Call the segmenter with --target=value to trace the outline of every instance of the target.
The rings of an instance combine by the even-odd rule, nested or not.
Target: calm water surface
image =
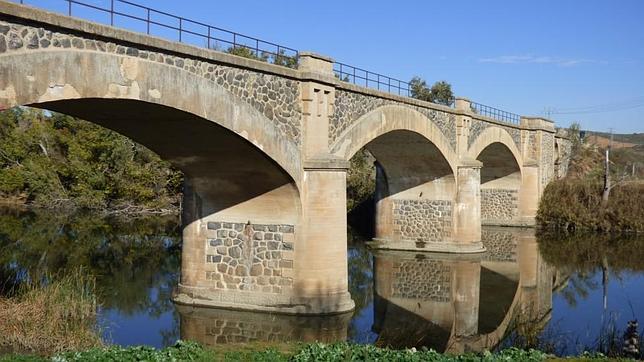
[[[348,340],[398,348],[427,346],[438,350],[455,352],[497,348],[501,346],[535,346],[563,354],[599,348],[600,342],[624,329],[628,320],[638,318],[644,321],[644,240],[633,238],[609,240],[596,237],[559,238],[535,237],[534,231],[508,228],[484,228],[483,237],[488,252],[482,255],[462,257],[451,255],[369,250],[359,236],[349,233],[349,263],[350,291],[357,307],[353,314],[322,317],[302,317],[177,306],[171,302],[172,289],[178,284],[180,265],[180,221],[173,217],[149,217],[123,220],[92,215],[63,216],[51,213],[0,212],[0,278],[6,281],[9,275],[32,277],[82,266],[96,276],[101,307],[98,315],[107,341],[123,346],[143,344],[158,347],[171,345],[178,339],[192,339],[208,345],[256,341],[271,342]]]

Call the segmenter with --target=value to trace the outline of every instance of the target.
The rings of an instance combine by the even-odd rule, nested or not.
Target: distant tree
[[[431,86],[430,93],[431,101],[435,103],[449,106],[453,103],[455,98],[452,91],[450,84],[445,81],[438,81]]]
[[[228,53],[246,58],[258,60],[264,62],[268,62],[269,55],[263,52],[258,54],[255,50],[245,46],[233,46],[235,47],[230,47],[225,51]]]
[[[87,209],[152,210],[170,209],[178,204],[183,176],[150,150],[117,133],[88,122],[65,115],[28,108],[13,108],[0,113],[0,199],[19,200],[43,207],[63,207]]]
[[[297,68],[298,62],[298,60],[296,56],[292,56],[286,55],[284,49],[280,49],[279,53],[275,55],[273,55],[273,64],[283,66],[294,69]]]
[[[225,52],[230,54],[273,64],[290,68],[297,68],[298,62],[297,56],[293,56],[287,55],[284,49],[280,49],[278,53],[272,53],[265,51],[254,49],[253,48],[241,45],[226,48]],[[211,49],[221,51],[219,47],[215,46],[211,46]]]
[[[568,136],[571,142],[572,148],[572,154],[576,154],[579,149],[581,145],[581,127],[579,122],[573,122],[568,128]]]
[[[426,81],[416,75],[410,82],[411,94],[412,98],[449,106],[454,102],[454,96],[450,84],[445,81],[438,81],[433,84],[431,88],[428,88]]]
[[[422,78],[416,76],[411,79],[410,84],[411,95],[412,97],[420,100],[427,101],[431,102],[431,92],[426,83]]]

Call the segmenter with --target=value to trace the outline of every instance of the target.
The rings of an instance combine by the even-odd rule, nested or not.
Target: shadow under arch
[[[162,105],[128,99],[114,99],[82,98],[78,99],[47,102],[29,105],[85,119],[117,132],[149,148],[184,173],[191,185],[199,195],[201,202],[201,214],[206,215],[237,208],[261,196],[270,197],[272,203],[279,205],[279,210],[289,210],[291,222],[296,222],[299,214],[299,195],[293,179],[277,163],[248,141],[219,125],[186,112]],[[244,212],[248,212],[248,219],[257,220],[260,212],[255,206],[250,214],[250,207],[244,207]],[[272,207],[269,214],[274,214]]]

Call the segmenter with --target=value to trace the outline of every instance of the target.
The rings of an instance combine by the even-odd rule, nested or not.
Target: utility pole
[[[609,156],[610,150],[612,146],[613,140],[613,128],[609,128],[610,132],[610,141],[608,146],[605,152],[605,166],[604,183],[604,187],[602,197],[602,202],[605,204],[608,200],[610,192],[611,185],[609,165]]]

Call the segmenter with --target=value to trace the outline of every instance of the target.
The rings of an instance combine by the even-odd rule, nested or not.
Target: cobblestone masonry
[[[496,230],[488,230],[482,229],[482,242],[487,250],[484,256],[484,260],[491,261],[502,261],[515,262],[517,259],[517,239],[511,232],[507,232]]]
[[[521,131],[516,128],[503,126],[496,124],[492,124],[478,120],[472,119],[471,123],[469,136],[468,141],[468,147],[470,147],[486,128],[491,127],[497,127],[501,128],[505,130],[509,133],[518,149],[520,149],[521,143]]]
[[[443,200],[393,200],[394,228],[394,233],[400,236],[401,240],[426,241],[444,241],[446,237],[451,236],[451,219],[452,205],[451,201]]]
[[[518,190],[496,189],[481,189],[481,220],[490,220],[507,221],[511,220],[518,215]]]
[[[451,300],[451,269],[441,261],[425,259],[417,259],[415,260],[405,260],[397,262],[393,265],[393,273],[392,296],[397,298],[414,299],[425,301],[447,302]]]
[[[259,111],[276,125],[284,135],[299,144],[301,140],[301,112],[299,100],[299,82],[275,76],[252,71],[239,69],[195,59],[180,57],[94,39],[85,39],[79,34],[55,32],[41,28],[37,28],[0,21],[0,54],[7,52],[20,52],[65,49],[73,49],[109,53],[138,58],[145,61],[162,63],[172,67],[180,68],[216,83]]]
[[[292,288],[293,279],[283,275],[284,270],[293,268],[294,229],[293,225],[269,225],[217,222],[208,222],[207,226],[211,237],[207,239],[205,247],[206,279],[212,281],[214,288],[253,291],[259,291],[267,293],[282,293],[284,288]]]
[[[329,142],[332,143],[347,129],[362,116],[373,110],[386,105],[402,105],[413,109],[421,113],[430,119],[441,131],[450,142],[451,147],[455,150],[456,136],[455,116],[446,112],[410,105],[404,103],[356,93],[341,90],[337,90],[335,94],[335,109],[330,120],[329,129]]]

